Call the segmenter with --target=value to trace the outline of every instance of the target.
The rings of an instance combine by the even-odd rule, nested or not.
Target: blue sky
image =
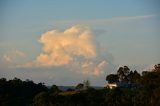
[[[23,79],[32,79],[37,82],[41,81],[50,84],[54,83],[60,85],[73,85],[86,79],[90,79],[93,85],[105,85],[105,74],[114,73],[119,65],[128,65],[132,67],[136,64],[135,68],[140,67],[142,69],[149,65],[155,64],[159,63],[160,59],[159,55],[160,51],[159,45],[160,33],[159,29],[160,25],[159,17],[160,18],[159,8],[160,2],[157,0],[111,0],[94,0],[90,1],[82,0],[52,0],[17,0],[13,1],[9,0],[5,0],[0,2],[0,54],[1,64],[0,69],[1,77],[13,78],[14,77],[19,77]],[[57,30],[60,37],[59,39],[66,39],[65,35],[63,35],[64,31],[72,29],[72,27],[80,31],[84,32],[89,30],[92,34],[86,35],[92,37],[92,39],[87,38],[85,43],[87,47],[96,47],[95,51],[92,48],[92,52],[94,52],[98,55],[93,58],[86,58],[91,52],[85,52],[86,48],[81,45],[82,52],[80,57],[79,54],[73,54],[80,52],[76,50],[73,52],[67,50],[68,56],[72,57],[73,60],[55,67],[56,62],[53,66],[47,67],[35,67],[35,64],[40,64],[35,62],[38,57],[42,54],[48,55],[50,53],[43,50],[44,45],[49,43],[39,42],[39,41],[44,34],[52,30]],[[92,72],[87,72],[80,68],[82,66],[89,65],[88,69]],[[28,63],[32,64],[31,68],[23,67],[16,67]],[[54,53],[60,53],[56,52],[53,45],[52,48]],[[75,41],[84,42],[79,39],[75,39]],[[72,66],[78,64],[77,68]],[[55,37],[53,34],[53,40],[55,41]],[[80,72],[74,71],[75,70],[80,70]],[[103,68],[98,67],[103,65]],[[94,70],[99,69],[99,72]],[[73,57],[69,54],[75,55]],[[79,48],[79,45],[75,46]],[[65,80],[69,78],[66,82]]]

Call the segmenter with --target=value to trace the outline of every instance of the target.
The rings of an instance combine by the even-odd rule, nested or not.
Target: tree
[[[151,88],[152,88],[152,89],[160,86],[160,82],[159,84],[160,80],[160,73],[158,72],[150,71],[152,72],[148,72],[143,75],[141,79],[141,84],[142,84]]]
[[[74,88],[77,90],[82,90],[84,88],[84,84],[80,83]]]
[[[117,74],[119,78],[120,81],[128,82],[129,81],[128,76],[130,72],[130,68],[129,70],[128,66],[122,66],[124,67],[120,67],[117,72]]]
[[[56,95],[62,90],[59,90],[59,89],[56,85],[52,85],[50,89],[50,93],[54,95]]]
[[[142,73],[142,77],[143,76],[149,73],[148,71],[143,71]]]
[[[132,71],[131,70],[127,77],[129,82],[132,83],[137,83],[140,79],[141,75],[135,70],[134,72]]]
[[[90,82],[91,81],[87,80],[83,82],[84,86],[84,89],[88,89],[90,86]]]
[[[141,77],[141,75],[135,70],[133,74],[133,82],[135,83],[139,81]]]
[[[160,72],[160,64],[156,64],[158,65],[155,65],[153,71],[158,72]]]
[[[153,94],[152,99],[153,97],[152,102],[152,106],[160,106],[160,87],[157,88],[153,90]]]
[[[117,72],[118,76],[123,79],[123,77],[128,75],[130,71],[131,70],[127,67],[129,66],[122,66],[124,67],[120,67]]]
[[[41,92],[34,97],[32,106],[48,106],[49,104],[49,97],[47,93],[45,92]]]
[[[129,66],[124,66],[123,69],[125,75],[128,75],[130,71],[131,70],[127,67]]]
[[[114,74],[109,74],[111,75],[106,76],[106,81],[108,81],[108,83],[114,83],[118,81],[118,75]]]

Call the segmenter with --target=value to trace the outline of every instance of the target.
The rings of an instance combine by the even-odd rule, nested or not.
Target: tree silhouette
[[[77,90],[82,90],[84,88],[84,84],[80,83],[74,88]]]
[[[118,81],[118,75],[114,74],[109,74],[111,75],[106,76],[106,81],[108,81],[108,83],[114,83]]]

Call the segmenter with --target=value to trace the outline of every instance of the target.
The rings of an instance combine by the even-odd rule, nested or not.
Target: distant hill
[[[73,89],[74,91],[75,87],[76,86],[58,86],[59,89],[63,91],[65,91],[69,89]],[[105,87],[95,86],[91,86],[96,89],[101,89]],[[47,88],[50,88],[52,86],[47,86]]]
[[[63,91],[65,91],[69,89],[75,89],[75,87],[73,86],[58,86],[59,89]]]

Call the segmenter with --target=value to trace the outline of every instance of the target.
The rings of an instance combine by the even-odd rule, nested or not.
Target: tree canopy
[[[13,78],[15,79],[8,80],[5,78],[1,78],[0,81],[0,106],[160,106],[160,79],[159,64],[157,64],[152,71],[148,71],[142,72],[144,74],[139,74],[136,70],[134,71],[130,70],[127,66],[121,67],[118,69],[116,74],[113,74],[107,75],[106,80],[110,83],[112,83],[121,79],[121,80],[126,81],[126,79],[128,84],[132,83],[140,85],[141,86],[135,89],[118,87],[114,89],[102,88],[104,89],[97,89],[90,87],[90,83],[88,80],[86,83],[81,83],[77,84],[75,88],[80,89],[85,86],[84,85],[88,87],[89,88],[78,91],[80,90],[71,90],[63,91],[59,90],[58,86],[54,85],[54,84],[50,87],[46,87],[43,83],[39,83],[37,84],[30,80],[22,81],[22,80],[18,78]],[[125,76],[125,79],[120,76]]]

